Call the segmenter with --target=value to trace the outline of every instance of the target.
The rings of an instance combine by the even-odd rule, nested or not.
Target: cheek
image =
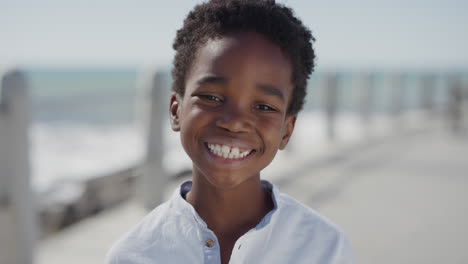
[[[196,119],[202,118],[206,116],[205,113],[208,112],[204,107],[199,105],[200,104],[191,104],[185,109],[189,109],[188,110],[185,114],[186,118],[193,120]]]
[[[284,129],[284,126],[282,121],[277,119],[266,119],[258,122],[259,125],[262,129],[263,133],[263,137],[265,141],[268,141],[268,145],[274,146],[275,147],[279,146],[279,141],[280,141],[282,137],[282,133]]]
[[[181,133],[183,129],[184,130],[193,130],[196,126],[198,122],[196,121],[203,117],[202,113],[201,115],[202,110],[198,108],[191,105],[188,105],[188,107],[184,107],[182,111],[181,112],[181,123],[180,121],[181,129]]]
[[[182,119],[180,125],[181,129],[180,130],[180,139],[183,146],[187,153],[191,153],[193,148],[198,146],[194,146],[194,144],[197,144],[197,136],[206,124],[208,122],[207,117],[203,110],[195,106],[191,106],[190,110],[182,113]]]
[[[182,129],[181,128],[180,135],[180,141],[182,145],[182,146],[187,153],[190,152],[190,144],[187,143],[190,142],[190,141],[187,136],[188,136],[186,131]]]

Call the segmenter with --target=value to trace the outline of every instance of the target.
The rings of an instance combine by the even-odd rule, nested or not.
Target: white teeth
[[[208,147],[212,153],[223,158],[236,159],[242,158],[248,155],[251,151],[252,150],[247,150],[243,152],[240,152],[240,149],[237,147],[232,147],[225,145],[211,144],[207,144]]]
[[[239,155],[239,149],[236,147],[235,147],[231,149],[231,153],[233,156],[234,157],[238,157]]]
[[[224,144],[221,148],[222,154],[223,152],[223,157],[224,157],[226,158],[230,151],[230,147],[225,145]]]

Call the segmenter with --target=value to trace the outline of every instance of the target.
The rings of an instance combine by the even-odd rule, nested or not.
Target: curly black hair
[[[178,30],[173,46],[176,53],[174,59],[172,72],[173,80],[173,91],[183,96],[185,91],[185,81],[186,75],[193,63],[196,51],[209,40],[234,32],[243,31],[252,31],[262,35],[280,47],[281,49],[291,61],[293,69],[292,78],[294,88],[291,101],[287,109],[287,114],[296,114],[302,109],[306,92],[307,81],[314,68],[315,53],[312,44],[315,40],[309,29],[305,27],[299,19],[294,16],[292,9],[277,3],[273,0],[211,0],[211,1],[198,5],[190,12],[185,20],[182,28]]]

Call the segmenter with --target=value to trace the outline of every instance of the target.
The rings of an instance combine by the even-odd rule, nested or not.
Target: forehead
[[[274,85],[285,88],[289,92],[292,88],[292,67],[289,59],[285,56],[280,47],[259,34],[251,32],[241,32],[228,34],[217,38],[208,40],[203,46],[198,49],[192,66],[187,76],[188,80],[205,75],[212,75],[221,76],[230,79],[235,79],[238,81],[253,81],[261,84]]]

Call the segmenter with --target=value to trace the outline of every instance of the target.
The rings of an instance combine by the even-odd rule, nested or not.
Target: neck
[[[222,189],[207,182],[205,178],[194,175],[191,191],[187,195],[187,200],[195,209],[211,230],[217,233],[239,233],[245,232],[256,226],[267,213],[273,209],[273,203],[269,194],[262,186],[260,181],[260,177],[253,177],[232,188],[226,189]]]

